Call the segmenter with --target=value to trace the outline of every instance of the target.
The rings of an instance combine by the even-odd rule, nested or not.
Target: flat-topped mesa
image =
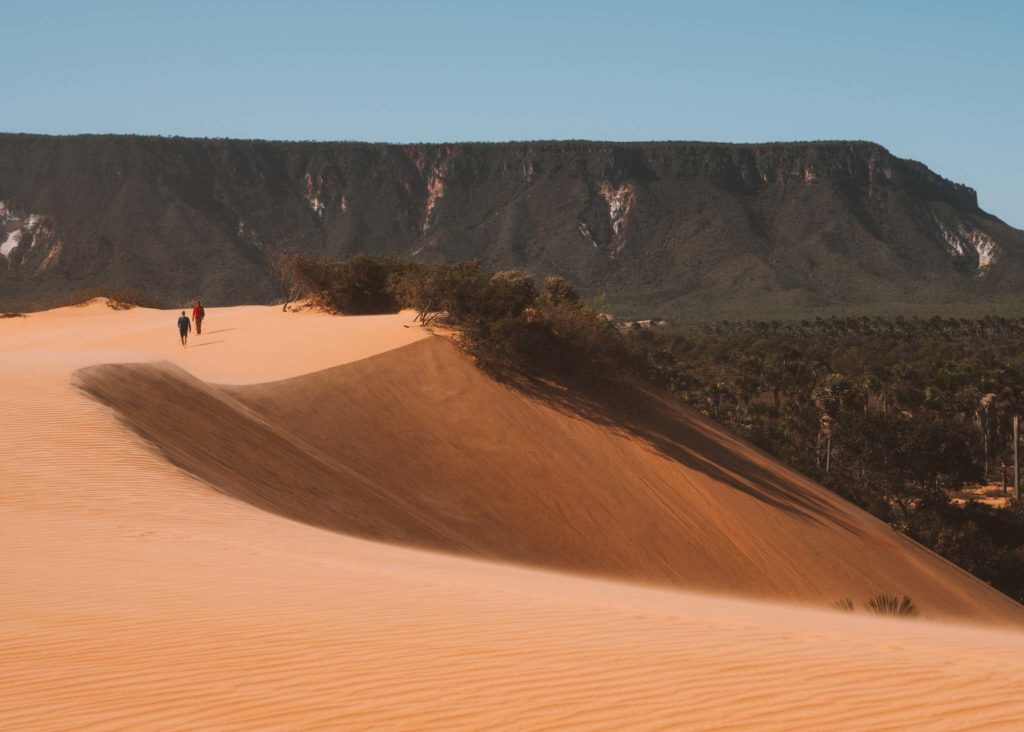
[[[0,196],[11,210],[34,213],[52,225],[49,245],[31,250],[29,236],[6,223],[0,242],[0,307],[26,309],[42,308],[73,291],[101,285],[139,289],[168,305],[202,294],[212,304],[272,301],[279,293],[267,261],[281,253],[342,257],[362,253],[448,261],[478,259],[493,270],[522,268],[538,276],[565,275],[587,296],[606,295],[605,308],[628,320],[663,314],[674,322],[744,318],[794,318],[835,313],[976,314],[1024,309],[1024,234],[979,209],[975,192],[867,141],[772,143],[533,141],[499,143],[385,144],[350,142],[282,142],[120,136],[56,137],[0,134]]]
[[[824,179],[868,187],[884,182],[917,186],[921,193],[972,210],[977,209],[977,193],[968,186],[949,181],[918,162],[895,157],[879,144],[860,141],[833,141],[747,144],[692,142],[625,143],[577,141],[540,141],[530,142],[404,145],[403,149],[424,173],[424,160],[442,159],[453,174],[465,174],[477,178],[492,174],[497,166],[503,175],[519,176],[531,183],[538,175],[566,175],[566,158],[574,158],[579,176],[608,179],[607,186],[618,186],[629,180],[642,181],[664,176],[708,180],[738,188],[761,189],[777,183],[809,183]]]

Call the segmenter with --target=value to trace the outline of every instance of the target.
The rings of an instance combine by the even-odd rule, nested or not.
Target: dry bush
[[[875,596],[868,601],[864,606],[870,611],[880,615],[901,616],[908,617],[917,616],[919,612],[910,597],[905,595],[901,598],[895,595],[883,593]]]
[[[847,612],[854,612],[855,608],[853,600],[850,598],[844,598],[832,603],[832,607],[837,610]]]
[[[282,310],[286,311],[290,303],[308,296],[306,288],[307,282],[301,278],[297,276],[297,263],[299,256],[279,250],[272,250],[267,253],[267,266],[278,285],[283,301]]]

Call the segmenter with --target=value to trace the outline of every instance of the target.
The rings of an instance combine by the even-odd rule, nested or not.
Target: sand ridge
[[[0,689],[0,729],[513,728],[879,729],[934,728],[1014,729],[1024,713],[1017,687],[1024,674],[1024,635],[1015,630],[876,618],[598,580],[366,541],[285,518],[222,494],[168,462],[104,407],[71,386],[72,372],[94,364],[173,361],[202,383],[253,384],[311,374],[421,340],[404,315],[370,320],[284,313],[268,308],[212,309],[207,331],[224,342],[181,353],[173,331],[173,313],[89,307],[0,321]]]

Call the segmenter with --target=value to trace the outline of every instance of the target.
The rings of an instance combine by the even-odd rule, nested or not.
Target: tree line
[[[796,323],[768,322],[720,323],[674,334],[639,329],[626,337],[645,354],[648,377],[774,456],[1018,600],[1024,602],[1024,513],[1014,492],[1018,418],[1024,413],[1024,320],[993,317],[974,319],[859,318],[810,319]],[[1016,504],[1005,510],[969,501],[963,506],[951,500],[951,492],[971,484],[991,481],[1003,487]]]

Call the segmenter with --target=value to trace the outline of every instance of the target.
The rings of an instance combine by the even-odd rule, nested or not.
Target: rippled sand
[[[344,319],[258,307],[211,310],[204,335],[183,351],[174,332],[175,313],[141,310],[115,312],[99,304],[0,321],[0,729],[273,728],[846,728],[1014,728],[1023,716],[1024,643],[1018,606],[692,415],[669,413],[653,437],[650,424],[626,427],[547,398],[528,398],[475,372],[450,346],[408,326],[408,315]],[[285,448],[234,438],[231,429],[244,416],[275,440],[291,426],[292,458],[324,455],[323,479],[352,497],[351,505],[293,467],[255,492]],[[809,607],[885,589],[910,593],[931,619],[888,620]],[[186,410],[181,420],[162,388],[145,392],[146,379],[169,373]],[[91,372],[119,415],[72,384]],[[85,366],[156,361],[178,365],[85,372]],[[289,495],[288,487],[308,478],[311,494]],[[664,587],[641,586],[595,575],[648,580]],[[218,399],[215,417],[189,422]]]

